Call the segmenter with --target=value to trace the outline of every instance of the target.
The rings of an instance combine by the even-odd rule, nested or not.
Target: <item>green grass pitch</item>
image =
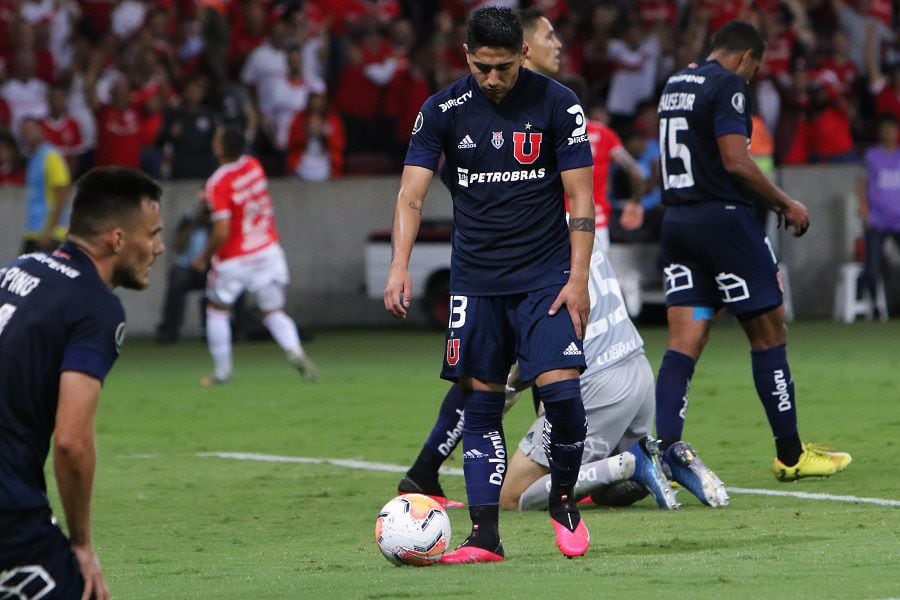
[[[163,348],[138,339],[128,342],[103,391],[98,423],[99,462],[94,501],[94,538],[113,597],[127,599],[476,598],[560,597],[565,598],[900,598],[900,462],[897,455],[900,426],[900,324],[810,322],[791,324],[789,354],[796,386],[802,437],[852,452],[854,460],[847,471],[829,479],[780,484],[771,475],[773,452],[768,427],[752,386],[747,344],[737,325],[717,324],[693,382],[686,437],[733,491],[726,510],[707,509],[685,491],[679,492],[682,510],[659,512],[649,498],[625,509],[587,509],[582,512],[593,536],[588,555],[568,561],[557,552],[545,513],[502,513],[500,525],[508,560],[502,564],[398,569],[382,558],[372,536],[378,509],[393,496],[400,474],[317,462],[270,463],[203,456],[214,451],[406,465],[416,456],[447,386],[437,378],[443,343],[440,333],[412,331],[402,325],[379,332],[323,331],[306,345],[322,370],[319,383],[304,383],[282,358],[274,343],[248,343],[235,348],[235,377],[230,385],[205,390],[196,383],[211,367],[205,346],[197,340]],[[513,448],[531,420],[529,401],[511,411],[505,425],[509,445]],[[665,344],[664,328],[642,327],[651,364],[657,369]],[[469,532],[467,511],[451,511],[455,545]],[[450,497],[465,499],[462,477],[447,475],[442,480]],[[750,489],[830,495],[820,499],[749,494]],[[894,505],[834,501],[831,495],[892,500]],[[447,466],[461,468],[461,455],[452,457]],[[55,492],[51,493],[54,509],[62,518]]]

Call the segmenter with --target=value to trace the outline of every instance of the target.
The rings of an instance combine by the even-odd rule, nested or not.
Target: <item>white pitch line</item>
[[[757,489],[726,487],[729,493],[761,495],[770,496],[786,496],[814,500],[822,500],[840,502],[873,504],[883,506],[891,506],[900,507],[900,501],[888,499],[859,497],[847,495],[834,495],[821,493],[799,492],[784,491],[778,490]]]
[[[197,455],[203,457],[211,457],[237,460],[282,463],[325,464],[355,469],[399,473],[404,473],[409,469],[405,466],[357,460],[326,458],[298,457],[250,453],[224,452],[204,452]],[[746,488],[728,487],[727,492],[738,494],[790,497],[808,500],[816,500],[878,505],[885,506],[900,507],[900,500],[861,497],[845,495]],[[439,472],[446,475],[462,476],[464,470],[460,468],[444,467]]]
[[[283,463],[326,464],[355,469],[401,473],[405,473],[409,468],[400,465],[345,459],[300,457],[285,456],[250,453],[217,452],[203,452],[197,456],[224,458],[238,460]],[[441,468],[442,474],[463,476],[463,470],[457,468]]]

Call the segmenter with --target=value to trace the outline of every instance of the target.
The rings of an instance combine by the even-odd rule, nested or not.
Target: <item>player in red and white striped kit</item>
[[[211,209],[212,229],[205,250],[192,264],[201,272],[211,265],[207,286],[208,303],[206,332],[208,345],[214,362],[214,373],[200,380],[202,385],[227,383],[232,376],[232,347],[230,317],[231,307],[244,290],[254,293],[266,327],[292,363],[306,380],[315,380],[318,370],[303,349],[296,324],[284,311],[286,287],[289,281],[288,267],[274,222],[274,213],[266,175],[261,165],[254,157],[242,154],[244,139],[242,132],[221,127],[214,136],[213,149],[220,166],[207,182],[205,192]]]

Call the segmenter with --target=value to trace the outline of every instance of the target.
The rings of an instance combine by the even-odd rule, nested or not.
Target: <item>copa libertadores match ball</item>
[[[392,563],[398,566],[404,565],[427,566],[436,563],[449,547],[451,534],[450,518],[439,503],[425,495],[412,493],[400,495],[392,499],[382,508],[376,521],[375,530],[376,541],[383,555]]]

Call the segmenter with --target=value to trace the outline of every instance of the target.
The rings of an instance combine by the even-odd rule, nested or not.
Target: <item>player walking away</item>
[[[0,268],[0,492],[0,597],[24,599],[50,598],[106,600],[109,596],[100,563],[92,544],[91,500],[96,460],[94,425],[102,383],[116,360],[124,337],[125,317],[121,302],[110,290],[116,287],[143,289],[148,285],[150,268],[164,247],[161,237],[160,187],[146,175],[126,168],[103,168],[90,171],[77,184],[67,241],[55,253],[29,253]],[[68,540],[52,518],[43,472],[53,436],[53,467],[68,531]]]
[[[200,380],[205,386],[229,382],[232,374],[232,339],[230,313],[237,298],[245,291],[254,293],[266,327],[304,379],[311,381],[317,378],[317,368],[303,349],[296,324],[284,311],[286,287],[289,281],[288,267],[274,222],[273,208],[263,168],[255,158],[242,154],[244,143],[243,133],[229,128],[219,128],[215,134],[213,148],[220,166],[206,183],[206,196],[211,208],[213,226],[205,250],[192,264],[198,272],[204,272],[212,261],[207,284],[207,342],[214,364],[214,373]]]
[[[788,481],[809,476],[827,476],[844,469],[851,460],[850,454],[829,451],[815,444],[801,444],[797,426],[794,386],[787,359],[782,291],[776,261],[758,214],[757,198],[764,208],[773,211],[801,236],[810,224],[806,207],[770,182],[753,161],[747,149],[752,126],[747,83],[760,65],[764,44],[758,32],[747,22],[733,21],[724,25],[715,37],[710,55],[703,64],[690,66],[669,78],[658,104],[663,203],[667,205],[662,228],[662,246],[667,262],[665,269],[669,341],[657,378],[657,433],[674,478],[699,496],[714,499],[722,483],[703,465],[689,445],[681,440],[687,410],[689,382],[709,335],[712,316],[721,307],[738,318],[750,342],[753,379],[775,438],[776,454],[774,469],[777,480]]]
[[[587,417],[587,433],[583,462],[574,494],[578,500],[590,495],[597,503],[621,505],[633,503],[652,492],[660,505],[670,509],[677,506],[667,480],[662,475],[658,459],[654,460],[655,442],[637,443],[653,430],[653,373],[644,355],[642,340],[625,312],[618,282],[604,253],[609,237],[597,231],[591,259],[590,293],[592,301],[584,347],[588,369],[581,375],[581,389]],[[416,460],[398,485],[398,493],[425,493],[447,508],[461,508],[463,504],[447,498],[439,481],[439,468],[459,444],[464,421],[463,398],[458,384],[453,384],[444,398],[435,424]],[[547,509],[548,461],[540,441],[545,419],[541,414],[534,423],[509,464],[500,497],[501,507],[508,509]],[[520,12],[525,44],[524,67],[550,76],[558,72],[561,45],[550,23],[537,8],[529,8]],[[522,391],[517,370],[515,366],[508,382],[516,388],[508,390],[506,411]],[[595,153],[594,201],[597,208],[596,165],[598,157]],[[619,371],[613,370],[620,365],[629,367]],[[603,377],[591,377],[603,371]],[[588,121],[588,137],[592,133]]]
[[[585,554],[590,537],[572,496],[583,452],[586,420],[577,377],[585,367],[582,341],[589,306],[588,275],[593,236],[593,203],[591,197],[591,160],[583,112],[573,93],[553,80],[522,68],[523,37],[518,15],[510,9],[489,7],[477,10],[469,21],[465,50],[471,73],[428,99],[416,120],[401,180],[394,217],[392,262],[384,295],[386,310],[403,319],[413,294],[408,265],[427,189],[443,151],[457,182],[452,191],[455,226],[451,264],[451,312],[442,377],[461,384],[466,418],[462,433],[468,502],[474,529],[461,547],[443,557],[442,562],[482,562],[503,560],[498,526],[499,494],[506,468],[506,449],[501,420],[506,377],[514,360],[519,362],[522,380],[536,383],[536,391],[546,408],[547,426],[544,432],[551,470],[550,512],[558,546],[566,557]],[[567,229],[562,198],[564,189],[570,198],[571,218]]]

